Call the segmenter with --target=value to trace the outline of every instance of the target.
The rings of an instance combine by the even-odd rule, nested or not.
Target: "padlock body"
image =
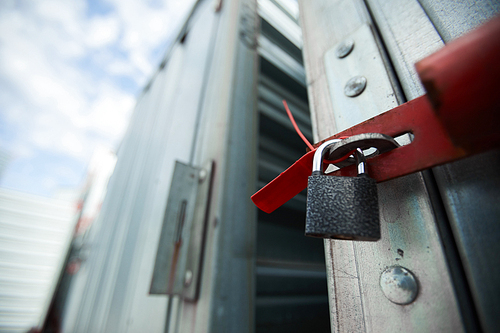
[[[308,179],[306,224],[305,235],[315,237],[352,240],[373,241],[380,239],[380,229],[378,199],[377,189],[375,180],[365,175],[354,177],[339,177],[313,174]]]

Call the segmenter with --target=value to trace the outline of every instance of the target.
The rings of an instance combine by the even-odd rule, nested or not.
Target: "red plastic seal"
[[[315,150],[309,152],[304,155],[291,166],[283,172],[277,177],[257,192],[251,197],[252,200],[257,207],[267,213],[271,213],[298,194],[307,187],[308,179],[312,172],[312,164]]]

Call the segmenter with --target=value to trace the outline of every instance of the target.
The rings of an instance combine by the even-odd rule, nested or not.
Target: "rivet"
[[[343,58],[350,54],[354,47],[354,40],[350,39],[346,39],[348,40],[344,40],[337,48],[335,52],[336,56],[339,58]]]
[[[416,298],[418,294],[418,286],[417,281],[412,272],[405,268],[400,266],[390,266],[381,274],[380,281],[380,286],[385,296],[393,303],[401,305],[406,305],[412,303]]]
[[[184,280],[184,284],[187,288],[192,282],[193,276],[193,274],[191,270],[187,270],[185,274]]]
[[[355,97],[361,94],[364,90],[367,84],[367,79],[363,76],[356,76],[352,78],[346,83],[344,90],[345,95],[349,97]]]
[[[207,171],[205,169],[201,169],[199,173],[199,182],[201,183],[206,179],[207,175]]]

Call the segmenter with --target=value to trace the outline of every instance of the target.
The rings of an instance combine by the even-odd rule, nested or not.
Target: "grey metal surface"
[[[497,227],[499,218],[498,203],[500,184],[498,169],[500,162],[499,152],[491,152],[486,154],[434,168],[433,173],[440,190],[445,209],[449,220],[468,280],[469,286],[462,287],[458,284],[459,292],[465,292],[469,287],[484,331],[494,332],[500,324],[500,318],[496,315],[500,310],[500,301],[496,295],[500,294],[500,280],[485,277],[500,277],[500,267],[490,263],[499,261],[496,254],[500,249],[496,237],[500,232]],[[410,100],[425,93],[417,77],[412,64],[435,51],[444,44],[441,38],[447,42],[469,31],[499,13],[499,1],[405,1],[404,5],[399,2],[370,0],[369,3],[392,59],[403,89]],[[463,299],[466,308],[473,306],[468,299]]]
[[[43,326],[60,273],[63,268],[76,221],[74,202],[45,198],[5,189],[0,189],[0,332],[26,332],[31,329],[40,330]]]
[[[299,12],[298,3],[294,0],[273,0],[273,2],[280,6],[285,13],[286,13],[293,19],[298,23],[299,16]]]
[[[190,233],[190,237],[188,246],[189,250],[187,253],[185,273],[183,281],[184,283],[184,289],[183,296],[185,300],[191,301],[195,301],[198,297],[204,257],[204,247],[206,240],[206,231],[208,220],[208,207],[211,196],[211,188],[214,169],[213,161],[209,161],[199,169],[198,178],[198,189],[196,197],[196,206]]]
[[[307,104],[303,99],[292,93],[280,84],[276,84],[276,78],[272,79],[270,76],[260,75],[258,89],[259,97],[259,112],[264,113],[271,118],[273,118],[279,122],[283,126],[293,129],[291,123],[286,114],[283,114],[283,105],[282,100],[285,99],[289,106],[299,127],[303,128],[303,132],[306,137],[312,139],[311,124],[308,111]],[[261,106],[265,106],[272,107],[272,116],[268,111],[268,109],[261,108]]]
[[[251,1],[224,1],[220,10],[216,13],[218,22],[213,49],[214,53],[208,65],[210,70],[206,86],[200,119],[193,163],[198,166],[208,160],[214,160],[215,164],[212,198],[209,209],[205,255],[199,298],[197,302],[180,302],[175,325],[177,332],[231,332],[236,331],[251,332],[253,320],[254,261],[253,250],[255,235],[255,214],[249,197],[255,186],[255,178],[256,166],[248,161],[254,160],[257,145],[256,138],[256,83],[257,59],[255,31],[258,27],[256,17],[255,3]]]
[[[81,270],[82,281],[77,282],[78,289],[74,294],[77,301],[75,307],[69,310],[65,327],[67,331],[98,332],[163,332],[167,308],[167,298],[163,296],[150,296],[149,291],[164,211],[175,160],[189,162],[198,115],[200,97],[204,91],[203,76],[213,47],[211,43],[215,16],[210,2],[203,2],[194,13],[184,43],[176,42],[165,65],[154,75],[149,86],[139,98],[130,126],[118,152],[118,160],[115,171],[108,185],[108,191],[98,222],[100,229],[93,242],[89,258]]]
[[[500,165],[500,151],[494,151],[433,169],[457,243],[483,329],[487,332],[495,332],[500,324],[500,319],[497,315],[500,311],[500,301],[496,295],[500,295],[500,266],[492,263],[499,262],[497,254],[500,250],[500,245],[497,240],[500,233],[500,211],[498,207],[500,196],[500,176],[498,172]],[[490,19],[500,12],[500,1],[495,1],[419,1],[444,41],[448,42],[464,34]]]
[[[463,0],[459,1],[447,0],[418,0],[440,35],[444,42],[448,42],[464,34],[489,20],[500,12],[500,2],[497,0]]]
[[[500,166],[500,151],[493,151],[478,156],[433,169],[434,173],[459,250],[472,293],[484,331],[489,332],[495,332],[500,324],[498,314],[500,310],[500,301],[497,296],[500,295],[500,270],[498,254],[500,250],[498,239],[500,232],[500,208],[498,204],[500,200],[500,177],[498,173]]]
[[[374,0],[367,0],[367,3],[373,16],[392,62],[393,67],[396,73],[407,100],[413,99],[424,94],[425,92],[416,72],[414,64],[420,60],[440,49],[444,44],[432,23],[423,9],[417,1],[413,0],[396,1]]]
[[[429,198],[421,175],[417,174],[378,184],[381,225],[381,240],[374,243],[356,243],[345,241],[325,241],[325,251],[329,281],[330,306],[333,332],[394,331],[425,332],[429,331],[452,332],[463,331],[461,319]],[[374,87],[378,89],[387,89],[387,93],[373,94],[374,101],[352,108],[335,106],[335,99],[347,98],[343,93],[343,85],[353,75],[363,75],[370,72],[370,67],[359,73],[351,73],[345,78],[338,75],[336,85],[341,89],[336,89],[330,82],[326,83],[322,55],[360,28],[366,23],[370,23],[369,13],[361,1],[322,1],[313,3],[300,1],[307,76],[310,102],[313,110],[313,122],[316,132],[315,139],[322,139],[393,107],[398,104],[399,94],[389,71],[386,75],[389,86]],[[401,264],[412,271],[418,279],[422,288],[416,301],[404,307],[393,303],[384,296],[379,285],[380,275],[386,267]],[[368,78],[368,84],[364,93],[349,100],[354,104],[364,97],[372,87]],[[384,5],[404,9],[406,4],[393,4]],[[392,33],[408,37],[400,28]],[[407,23],[413,22],[410,14],[402,18]],[[341,96],[333,95],[333,91],[341,91]],[[352,54],[359,50],[357,42]],[[333,56],[331,62],[341,60]],[[349,120],[338,119],[344,116]]]
[[[412,272],[401,266],[392,266],[383,271],[380,277],[380,286],[385,296],[393,303],[401,305],[406,305],[412,303],[416,298],[418,294],[418,283]]]
[[[197,296],[198,282],[200,278],[200,266],[202,259],[206,221],[206,214],[209,196],[212,172],[212,163],[209,163],[202,168],[198,168],[178,162],[176,162],[171,184],[156,257],[150,292],[156,294],[178,295],[187,300],[195,300]]]
[[[258,12],[260,16],[274,26],[277,30],[297,47],[302,49],[302,35],[301,30],[297,23],[296,18],[295,19],[289,16],[274,3],[270,0],[258,0]]]
[[[298,82],[303,85],[305,84],[305,75],[304,71],[303,66],[287,53],[277,46],[264,36],[260,35],[258,39],[258,43],[259,45],[258,50],[259,54],[265,58]]]
[[[257,210],[249,199],[257,187],[257,169],[262,170],[267,176],[290,164],[296,155],[301,156],[303,145],[279,110],[282,98],[287,98],[300,126],[310,127],[304,84],[293,78],[292,66],[303,77],[300,49],[278,31],[299,32],[292,8],[281,1],[267,1],[271,12],[278,10],[277,16],[267,15],[265,39],[268,54],[261,52],[261,67],[268,75],[259,77],[259,55],[257,49],[258,15],[255,1],[228,0],[216,3],[215,11],[212,1],[200,1],[183,31],[186,37],[183,42],[177,41],[139,98],[130,127],[120,149],[115,173],[111,179],[89,259],[82,269],[72,304],[77,304],[70,321],[65,325],[66,331],[99,332],[251,332],[255,330],[255,313],[286,318],[301,318],[304,327],[316,317],[314,312],[319,309],[327,313],[321,243],[305,239],[297,226],[276,228],[276,223],[267,220],[257,231]],[[210,160],[214,161],[212,200],[208,208],[204,261],[200,264],[199,298],[195,301],[177,296],[148,295],[175,159],[198,167]],[[260,275],[260,283],[272,288],[279,279],[288,278],[288,287],[277,291],[279,296],[267,294],[255,305],[255,285]],[[188,254],[184,274],[179,274],[179,279],[187,289],[195,286],[196,272],[188,267],[190,258]],[[255,272],[255,253],[267,256],[268,270]],[[265,139],[258,143],[258,110],[262,111],[261,125],[271,127]],[[268,160],[257,164],[257,148],[266,145]],[[294,286],[301,286],[302,294],[293,298],[282,294],[294,290]],[[256,234],[267,240],[268,247],[256,248]],[[296,199],[294,206],[305,205],[305,196]],[[302,216],[289,209],[294,215],[291,221],[303,220]],[[311,318],[305,317],[302,310],[311,308]],[[204,212],[204,208],[197,208],[193,214]],[[262,309],[279,309],[272,314]],[[285,223],[286,215],[279,222]],[[322,281],[324,288],[317,288]]]
[[[196,195],[198,188],[198,179],[199,169],[176,161],[173,174],[163,222],[153,274],[150,292],[152,294],[182,295],[184,287],[185,263],[191,229],[196,202]]]
[[[356,148],[363,150],[364,158],[370,158],[390,151],[400,146],[400,144],[393,138],[387,135],[379,133],[362,133],[344,139],[337,143],[328,147],[326,157],[330,160],[337,160]],[[353,164],[356,162],[354,157],[350,157],[342,161],[334,164],[339,168]],[[317,164],[313,162],[313,169],[317,168]]]
[[[326,292],[326,276],[321,248],[321,241],[304,237],[303,230],[305,203],[305,194],[300,194],[271,215],[259,211],[257,226],[257,249],[255,319],[255,332],[299,332],[307,330],[325,331],[328,324],[328,312]],[[286,99],[303,132],[310,136],[310,123],[305,103],[282,88],[282,82],[278,80],[273,82],[261,69],[259,84],[259,105],[272,102],[274,111],[284,117],[282,122],[279,117],[271,117],[265,109],[258,107],[260,116],[258,170],[259,188],[266,184],[303,154],[305,147],[291,126],[281,102],[282,99]],[[273,99],[269,99],[271,91]]]

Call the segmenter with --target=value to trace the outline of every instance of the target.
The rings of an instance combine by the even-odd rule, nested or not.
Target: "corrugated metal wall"
[[[256,176],[261,187],[303,154],[305,146],[295,132],[282,107],[281,100],[286,99],[305,134],[311,139],[311,133],[301,49],[301,36],[296,13],[279,1],[259,0],[262,28],[257,47],[254,39],[258,33],[253,25],[257,18],[253,1],[223,1],[221,12],[209,1],[200,1],[186,27],[186,35],[177,42],[139,99],[129,129],[118,153],[118,160],[100,216],[93,227],[90,255],[74,279],[64,319],[64,332],[169,332],[192,331],[232,332],[237,326],[243,331],[288,331],[328,327],[328,308],[322,241],[303,237],[305,194],[301,195],[273,215],[259,214],[255,231],[256,209],[250,201]],[[174,164],[175,160],[201,166],[209,160],[215,161],[214,189],[211,203],[200,295],[198,302],[187,302],[173,296],[170,309],[167,296],[148,294]],[[257,136],[259,156],[256,160]],[[257,60],[257,52],[260,56],[260,69]],[[259,129],[257,133],[257,114],[259,118]]]
[[[175,161],[190,162],[198,117],[200,99],[202,95],[206,64],[210,57],[214,20],[213,12],[205,9],[210,4],[206,3],[198,7],[192,18],[189,33],[183,41],[176,42],[167,58],[139,98],[128,130],[118,152],[118,159],[99,218],[95,223],[95,236],[90,246],[90,254],[88,260],[84,262],[71,290],[63,326],[65,332],[163,332],[167,308],[167,296],[149,295],[149,290],[167,197]]]
[[[256,254],[256,332],[329,332],[329,316],[325,266],[322,240],[304,237],[304,229],[306,194],[302,193],[271,214],[258,211]],[[261,188],[303,155],[306,147],[295,131],[285,112],[282,101],[286,100],[299,126],[306,137],[312,142],[311,124],[308,106],[304,69],[302,63],[302,35],[297,20],[298,11],[282,6],[277,1],[262,0],[258,1],[261,20],[261,33],[259,40],[260,69],[258,87],[259,134],[258,177],[258,187]]]
[[[41,329],[45,319],[60,272],[63,266],[74,229],[76,208],[74,203],[31,195],[4,189],[0,189],[0,332],[27,332],[32,328]]]

